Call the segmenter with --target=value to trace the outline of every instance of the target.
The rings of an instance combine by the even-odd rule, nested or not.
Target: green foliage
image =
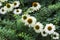
[[[10,29],[6,29],[4,26],[4,28],[0,27],[0,36],[8,40],[12,40],[15,39],[16,35],[15,37],[15,31]]]
[[[21,33],[17,36],[22,37],[25,39],[23,40],[36,40],[33,38],[29,36],[31,35],[21,32],[23,33]]]

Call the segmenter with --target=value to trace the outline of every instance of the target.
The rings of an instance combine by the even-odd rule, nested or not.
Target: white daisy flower
[[[32,7],[34,7],[35,12],[36,11],[40,9],[41,7],[41,5],[37,2],[33,2]]]
[[[0,2],[4,2],[9,0],[0,0]]]
[[[51,37],[54,39],[59,39],[59,33],[56,32],[55,31]]]
[[[2,6],[2,3],[0,1],[0,6]]]
[[[5,7],[6,8],[8,12],[13,10],[14,6],[13,8],[13,4],[7,3]]]
[[[14,4],[14,8],[19,7],[20,3],[19,1],[14,1],[13,6]]]
[[[34,26],[36,22],[36,18],[32,16],[31,16],[27,18],[25,24],[25,25],[29,25],[29,27],[33,27]]]
[[[5,7],[4,7],[0,9],[0,14],[5,14],[7,11]]]
[[[26,19],[31,16],[27,14],[23,14],[25,15],[22,15],[22,22],[24,22],[25,24]]]
[[[44,37],[45,37],[49,34],[47,33],[46,33],[44,29],[41,31],[41,35]]]
[[[22,13],[22,9],[16,9],[12,12],[15,14],[21,14]]]
[[[50,23],[51,24],[46,24],[45,29],[46,33],[51,34],[53,33],[55,29],[55,25],[54,25]]]
[[[43,25],[39,22],[38,22],[33,26],[35,27],[33,27],[36,33],[40,33],[42,31],[43,27]]]

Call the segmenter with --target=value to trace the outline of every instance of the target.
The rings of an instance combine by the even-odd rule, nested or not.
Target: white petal
[[[2,6],[2,3],[0,1],[0,6]]]

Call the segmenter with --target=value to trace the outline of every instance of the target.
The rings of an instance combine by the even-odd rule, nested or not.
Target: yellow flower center
[[[49,31],[53,29],[52,28],[50,25],[48,28]]]
[[[10,8],[11,6],[8,2],[6,5],[7,8]]]
[[[27,18],[27,16],[23,16],[23,19],[26,20]]]
[[[55,33],[53,36],[56,37]]]
[[[38,30],[40,28],[39,25],[36,25],[35,28],[36,29]]]
[[[32,23],[32,19],[30,18],[26,21],[30,24]]]
[[[14,6],[18,5],[16,4],[18,3],[14,3]]]
[[[4,12],[4,9],[2,9],[2,12]]]
[[[17,12],[19,12],[18,8],[16,11]]]
[[[44,34],[47,32],[43,31],[43,35]]]
[[[32,6],[36,7],[37,6],[37,2],[33,2]]]

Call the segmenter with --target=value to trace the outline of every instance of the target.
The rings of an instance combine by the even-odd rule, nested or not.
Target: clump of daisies
[[[31,7],[26,11],[29,13],[31,13],[40,9],[41,7],[40,3],[36,2],[34,2],[32,3],[32,7]]]
[[[12,10],[14,14],[21,14],[22,13],[22,9],[18,8],[18,9],[15,8],[19,7],[20,3],[19,1],[15,1],[12,3],[6,3],[6,5],[4,7],[0,8],[0,14],[6,14],[8,12],[12,12]],[[2,6],[2,2],[0,2],[0,6]],[[4,2],[4,1],[8,1],[6,0],[0,0]]]
[[[13,13],[16,14],[21,14],[22,13],[22,9],[14,9]],[[13,4],[14,8],[15,8],[19,7],[20,3],[19,1],[14,1]]]
[[[54,39],[59,39],[59,33],[55,32],[56,28],[54,27],[56,26],[51,23],[50,24],[46,24],[45,28],[44,25],[42,23],[38,22],[37,22],[36,18],[27,14],[23,14],[25,15],[22,15],[22,22],[24,22],[26,26],[27,24],[28,26],[33,28],[36,33],[41,33],[42,36],[45,37],[49,35],[52,35],[50,36]]]
[[[36,33],[41,33],[42,36],[44,37],[46,37],[46,36],[51,35],[51,36],[53,39],[59,39],[59,33],[55,32],[56,28],[55,28],[55,25],[52,24],[51,22],[50,24],[46,24],[45,28],[44,25],[41,23],[40,22],[37,22],[37,19],[35,17],[29,15],[29,14],[24,14],[24,15],[23,14],[21,19],[23,23],[25,23],[25,25],[28,25],[29,27],[32,27]],[[7,12],[12,12],[13,11],[14,14],[21,14],[22,13],[22,9],[18,8],[20,6],[20,2],[19,1],[14,1],[13,3],[6,3],[6,5],[4,7],[1,7],[2,6],[2,2],[8,1],[8,0],[0,0],[0,7],[1,7],[0,9],[0,14],[6,14]],[[39,10],[41,7],[40,3],[37,2],[33,2],[32,7],[31,7],[26,11],[26,13],[30,13]],[[18,8],[18,9],[17,9]]]
[[[23,14],[25,15],[22,15],[22,20],[25,24],[26,25],[30,26],[28,27],[33,27],[34,26],[36,22],[36,18],[27,14]]]

